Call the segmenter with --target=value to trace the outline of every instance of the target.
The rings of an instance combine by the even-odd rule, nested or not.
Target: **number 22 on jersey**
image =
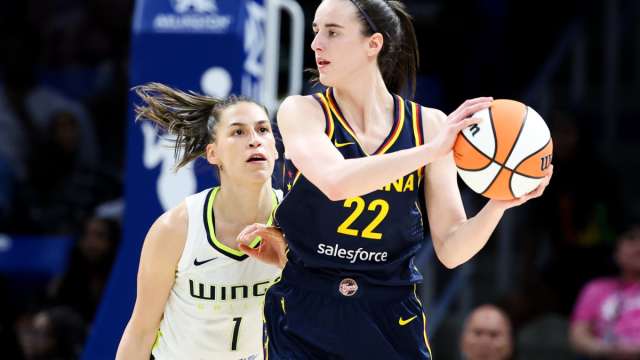
[[[337,229],[337,233],[357,237],[373,240],[380,240],[384,234],[375,231],[378,225],[382,222],[389,212],[389,203],[382,199],[374,199],[367,205],[365,200],[361,197],[354,197],[345,200],[343,204],[344,208],[354,208],[352,213],[347,217]],[[351,228],[351,226],[361,215],[366,210],[370,212],[377,212],[375,218],[361,231],[357,229]]]

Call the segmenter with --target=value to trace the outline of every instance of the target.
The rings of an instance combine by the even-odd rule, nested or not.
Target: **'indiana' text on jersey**
[[[418,190],[423,177],[423,168],[419,169],[368,194],[339,201],[331,201],[296,169],[291,161],[286,160],[283,180],[289,192],[276,210],[276,221],[285,233],[289,247],[288,258],[291,266],[304,266],[308,268],[321,268],[338,276],[354,275],[365,278],[371,282],[390,285],[402,285],[418,282],[421,277],[412,262],[423,241],[422,217],[417,202],[421,194]],[[421,106],[394,95],[394,117],[391,131],[373,155],[388,153],[421,145],[423,141]],[[330,87],[325,92],[313,95],[323,109],[326,121],[326,134],[340,153],[347,159],[369,156],[357,138],[353,130],[345,119]]]

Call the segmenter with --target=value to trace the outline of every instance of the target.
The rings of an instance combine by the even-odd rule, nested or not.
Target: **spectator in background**
[[[83,150],[81,156],[88,163],[97,164],[98,152],[93,122],[86,109],[82,104],[66,97],[55,89],[40,84],[34,73],[35,66],[32,59],[35,55],[35,51],[30,48],[30,38],[21,38],[12,40],[5,46],[7,51],[6,58],[2,59],[4,64],[4,77],[0,92],[0,124],[5,131],[0,132],[0,154],[10,161],[19,177],[23,178],[27,175],[27,171],[24,167],[30,156],[38,156],[32,153],[40,138],[46,134],[50,126],[50,122],[54,113],[64,111],[72,113],[77,118],[80,134],[80,141]]]
[[[80,357],[86,334],[86,329],[85,324],[79,315],[71,309],[67,307],[53,307],[41,311],[33,315],[25,315],[17,324],[17,330],[19,339],[23,354],[24,360],[74,360]]]
[[[460,341],[460,345],[461,351],[465,360],[506,360],[512,358],[513,350],[513,340],[511,323],[506,313],[498,307],[488,304],[484,304],[472,311],[465,321]]]
[[[619,267],[620,273],[617,277],[599,278],[591,281],[585,285],[574,307],[570,331],[570,340],[576,352],[591,358],[622,359],[640,359],[640,222],[634,221],[617,239],[614,255],[615,260]]]
[[[120,236],[120,225],[112,219],[93,218],[87,221],[84,231],[71,255],[68,269],[61,278],[54,280],[52,287],[52,295],[54,302],[70,306],[80,314],[86,323],[91,323],[100,300],[111,270],[111,266],[115,256]]]
[[[90,164],[82,156],[80,127],[78,119],[73,113],[66,111],[52,113],[47,133],[43,138],[43,147],[47,152],[47,156],[34,156],[30,164],[30,176],[27,198],[28,218],[32,220],[32,229],[36,229],[50,233],[72,234],[82,227],[83,221],[90,216],[99,199],[101,188],[105,183],[105,178],[99,175],[96,166]]]

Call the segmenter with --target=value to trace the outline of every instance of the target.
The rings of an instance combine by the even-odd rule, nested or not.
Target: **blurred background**
[[[4,2],[0,17],[0,324],[0,345],[5,359],[112,359],[135,298],[135,277],[142,240],[153,219],[187,195],[217,182],[203,161],[174,174],[172,155],[153,128],[133,123],[131,87],[151,80],[215,96],[241,93],[266,103],[274,115],[279,100],[288,94],[316,92],[303,69],[314,67],[311,24],[318,0],[27,0]],[[416,101],[451,113],[466,98],[482,96],[520,100],[537,110],[549,124],[554,142],[554,177],[544,196],[507,213],[487,246],[471,262],[451,271],[439,265],[429,242],[416,261],[426,277],[421,292],[425,303],[432,349],[436,359],[460,359],[459,340],[464,317],[477,305],[489,302],[503,307],[513,324],[515,359],[577,359],[567,337],[571,314],[582,287],[590,280],[619,273],[614,257],[615,241],[624,227],[640,216],[640,2],[633,0],[568,1],[449,0],[405,0],[417,31],[421,55]],[[468,215],[474,215],[486,200],[460,184]]]

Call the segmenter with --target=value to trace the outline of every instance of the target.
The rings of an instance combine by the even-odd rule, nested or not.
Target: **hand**
[[[511,200],[489,200],[496,205],[504,211],[510,208],[518,206],[526,202],[531,199],[539,197],[543,194],[545,189],[548,185],[550,181],[553,174],[553,165],[550,165],[544,172],[545,176],[540,183],[537,188],[527,194],[515,199]]]
[[[479,123],[482,119],[469,117],[478,111],[490,107],[493,97],[480,97],[467,100],[448,116],[443,127],[440,130],[431,143],[434,153],[434,160],[446,155],[451,151],[460,131],[469,126]]]
[[[248,255],[266,263],[271,264],[283,268],[286,263],[286,252],[285,254],[286,244],[283,233],[278,228],[256,223],[245,227],[238,235],[236,239],[239,245],[239,249]],[[257,236],[261,236],[261,242],[255,249],[248,246]]]

